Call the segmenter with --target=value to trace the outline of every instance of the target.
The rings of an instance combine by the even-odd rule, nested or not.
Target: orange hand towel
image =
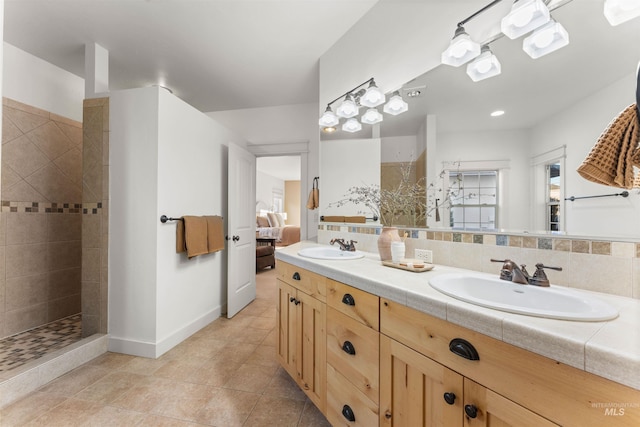
[[[364,216],[345,216],[344,218],[344,222],[347,223],[366,223],[366,217]]]
[[[188,259],[196,256],[208,253],[208,243],[207,222],[205,218],[200,216],[185,216],[183,217],[185,232],[185,240]]]
[[[224,241],[223,218],[220,216],[205,216],[207,224],[208,253],[216,252],[224,249]]]
[[[176,222],[176,253],[182,253],[186,251],[185,232],[185,224],[183,219]]]

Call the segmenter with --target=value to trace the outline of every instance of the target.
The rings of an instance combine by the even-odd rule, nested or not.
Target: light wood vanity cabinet
[[[640,402],[639,391],[547,358],[368,293],[283,262],[278,263],[278,320],[279,324],[278,355],[281,364],[293,377],[334,427],[379,427],[460,426],[470,427],[541,426],[640,426],[640,410],[633,408],[623,413],[607,412],[601,405],[621,403],[636,405]],[[477,353],[479,360],[471,360],[456,354],[449,348],[452,344],[455,351],[470,356],[469,343]]]
[[[379,297],[335,281],[327,280],[327,377],[328,383],[327,418],[332,425],[339,426],[373,427],[378,425],[379,379]]]
[[[278,302],[277,306],[278,334],[277,352],[279,361],[284,368],[296,381],[301,388],[321,411],[326,411],[326,304],[320,300],[325,291],[325,278],[302,269],[298,269],[291,265],[281,262],[278,265]],[[303,286],[298,286],[301,281]],[[313,295],[306,292],[313,292]]]

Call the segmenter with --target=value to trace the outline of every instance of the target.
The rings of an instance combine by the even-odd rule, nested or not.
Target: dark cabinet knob
[[[294,297],[290,297],[290,302],[294,302],[295,300],[295,298]]]
[[[350,306],[355,306],[355,301],[354,297],[350,294],[347,293],[346,295],[345,293],[342,299],[342,303],[347,305]]]
[[[457,355],[470,360],[480,360],[479,355],[477,351],[472,344],[465,340],[460,338],[455,338],[450,341],[449,347],[450,351]]]
[[[294,272],[293,276],[292,277],[293,279],[298,281],[301,280],[300,274],[298,272]]]
[[[464,408],[465,412],[468,417],[473,419],[477,417],[478,413],[477,407],[474,405],[468,405],[470,404],[464,406]]]
[[[355,348],[351,342],[349,341],[345,341],[342,346],[342,350],[346,353],[350,355],[355,355],[356,353]]]
[[[384,415],[386,419],[391,419],[392,417],[392,416],[391,412],[387,411],[386,411]]]
[[[355,415],[353,411],[349,405],[344,405],[342,410],[342,414],[345,418],[346,419],[351,422],[355,422]]]
[[[456,397],[456,396],[454,393],[450,392],[445,392],[444,395],[444,399],[447,404],[452,405],[454,404]]]
[[[300,300],[296,299],[295,298],[295,302],[294,300],[295,305],[299,305],[300,304]]]

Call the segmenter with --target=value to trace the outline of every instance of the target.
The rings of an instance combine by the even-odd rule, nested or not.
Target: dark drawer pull
[[[355,422],[355,415],[353,411],[350,406],[346,405],[344,405],[342,410],[342,414],[347,420],[351,422]]]
[[[468,417],[473,419],[477,417],[478,413],[477,407],[474,405],[468,405],[470,404],[464,406],[464,408],[465,412]]]
[[[342,349],[344,352],[350,355],[355,355],[356,353],[355,349],[353,345],[350,341],[345,341],[343,344]]]
[[[290,302],[295,302],[296,299],[294,297],[290,297]]]
[[[355,300],[352,295],[347,293],[346,295],[345,293],[342,299],[342,303],[343,303],[350,306],[355,306]]]
[[[301,280],[300,274],[298,272],[294,272],[293,276],[292,277],[293,279],[298,281]]]
[[[480,360],[478,353],[472,344],[465,340],[460,338],[455,338],[450,342],[449,347],[450,351],[457,355],[470,360]]]
[[[455,403],[456,396],[454,393],[450,392],[445,392],[444,395],[444,399],[447,404],[452,405]]]

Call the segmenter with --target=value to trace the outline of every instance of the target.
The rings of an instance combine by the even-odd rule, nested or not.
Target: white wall
[[[84,94],[84,79],[75,75],[9,44],[4,42],[4,52],[2,90],[3,96],[77,121],[82,121],[82,113]]]
[[[534,128],[531,133],[532,140],[531,145],[533,154],[540,154],[564,144],[567,145],[565,197],[618,193],[619,189],[590,182],[581,177],[576,171],[609,123],[625,108],[635,102],[636,73],[632,73],[619,81],[587,97],[571,108],[546,120]],[[640,237],[640,223],[637,216],[640,211],[640,198],[636,191],[631,191],[628,198],[617,197],[580,200],[565,203],[567,233],[574,235],[589,235],[619,237]]]
[[[110,350],[156,358],[219,316],[222,304],[226,301],[226,252],[204,255],[188,260],[185,254],[175,254],[175,222],[160,223],[159,218],[162,214],[175,217],[186,215],[227,215],[227,148],[229,143],[240,140],[236,135],[176,97],[158,88],[144,88],[111,93],[110,99],[110,164],[110,274],[109,313]]]
[[[261,202],[255,206],[258,212],[259,209],[269,210],[273,209],[272,202],[274,190],[279,191],[284,203],[285,186],[283,180],[268,174],[258,171],[257,170],[256,179],[257,177],[256,188],[256,202]]]
[[[416,161],[424,149],[417,146],[417,136],[399,136],[395,137],[381,138],[381,162],[386,163],[407,162]]]
[[[364,205],[347,204],[341,207],[329,207],[330,203],[344,199],[350,187],[375,184],[380,185],[380,139],[355,139],[348,140],[323,141],[321,148],[321,176],[319,188],[320,200],[320,215],[343,215],[348,216],[365,214],[370,217],[371,213]],[[374,168],[369,167],[373,164],[378,166]]]

